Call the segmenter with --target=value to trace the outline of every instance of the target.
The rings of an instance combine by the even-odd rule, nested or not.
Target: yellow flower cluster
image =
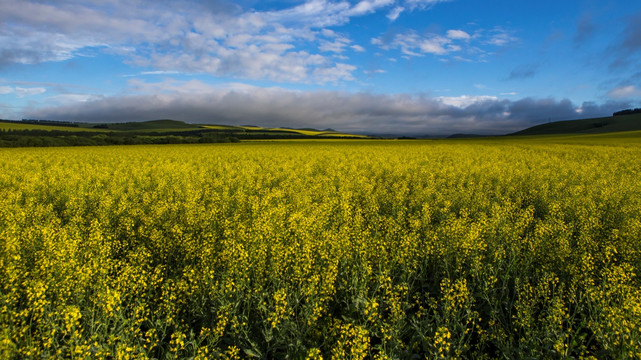
[[[641,141],[633,137],[582,141],[558,137],[545,139],[450,141],[293,141],[226,144],[36,149],[0,149],[0,358],[182,359],[287,358],[330,359],[442,358],[641,358]]]

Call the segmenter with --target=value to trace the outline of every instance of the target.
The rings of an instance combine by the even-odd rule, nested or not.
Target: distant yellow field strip
[[[33,130],[56,131],[81,132],[107,132],[111,130],[103,129],[78,127],[56,126],[33,124],[10,123],[8,122],[0,122],[0,130]]]

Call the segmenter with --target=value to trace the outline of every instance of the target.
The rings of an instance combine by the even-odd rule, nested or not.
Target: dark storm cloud
[[[526,121],[530,123],[534,123],[543,119],[548,120],[558,120],[576,118],[577,116],[576,108],[570,101],[566,99],[559,101],[552,99],[539,99],[526,98],[512,102],[509,106],[510,118]]]
[[[584,102],[581,106],[581,118],[590,118],[608,116],[617,111],[633,107],[633,104],[625,101],[609,101],[603,104],[598,104],[594,102]]]
[[[338,130],[362,133],[388,133],[404,135],[447,135],[460,132],[486,134],[504,134],[550,120],[564,120],[585,117],[586,113],[596,116],[607,115],[618,108],[587,103],[582,108],[566,100],[524,98],[516,101],[493,98],[485,98],[464,106],[449,105],[437,98],[402,94],[396,95],[385,95],[365,93],[350,93],[331,91],[303,92],[274,88],[263,89],[245,86],[237,89],[212,88],[204,92],[181,92],[104,98],[70,105],[34,110],[27,117],[69,121],[110,122],[139,121],[168,118],[194,123],[241,125],[249,124],[272,127],[283,126],[299,128],[307,127],[322,128],[330,127]]]

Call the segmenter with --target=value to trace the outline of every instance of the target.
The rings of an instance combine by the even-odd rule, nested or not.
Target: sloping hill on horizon
[[[599,118],[594,118],[575,120],[552,122],[534,126],[508,135],[540,135],[563,134],[581,133],[586,134],[592,134],[629,131],[641,130],[641,114],[637,114],[623,115]]]

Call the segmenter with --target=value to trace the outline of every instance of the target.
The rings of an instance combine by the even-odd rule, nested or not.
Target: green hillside
[[[235,142],[242,140],[308,139],[317,138],[368,138],[367,136],[336,132],[329,129],[325,130],[278,128],[267,128],[255,126],[239,126],[190,124],[180,121],[164,119],[151,121],[114,123],[76,123],[45,120],[36,120],[18,121],[0,120],[0,147],[47,146],[81,146],[102,145],[165,144]]]
[[[188,124],[182,121],[171,120],[167,119],[160,120],[156,120],[139,122],[113,123],[106,123],[94,125],[94,128],[105,128],[110,130],[125,131],[177,131],[199,130],[203,128],[198,125]]]
[[[593,134],[617,132],[641,130],[641,114],[634,114],[606,117],[554,122],[543,124],[532,127],[510,134],[511,135],[539,135],[562,134],[582,133],[583,134]]]

